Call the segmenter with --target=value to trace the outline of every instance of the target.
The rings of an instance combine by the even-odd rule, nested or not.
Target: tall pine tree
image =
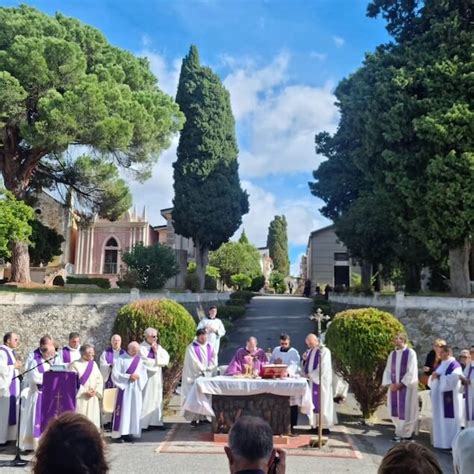
[[[289,274],[290,262],[289,263],[288,250],[287,223],[285,216],[276,216],[271,222],[268,229],[267,246],[269,249],[270,256],[273,260],[274,270],[279,272],[286,276]]]
[[[183,60],[176,99],[187,120],[181,133],[177,153],[177,160],[174,164],[174,194],[172,218],[176,233],[193,239],[196,249],[196,273],[199,279],[201,289],[203,289],[209,250],[215,250],[232,236],[241,224],[242,216],[249,211],[248,194],[241,189],[237,161],[238,149],[235,136],[235,122],[232,114],[229,94],[222,84],[218,76],[209,68],[200,66],[198,51],[195,46],[191,46],[189,53]]]

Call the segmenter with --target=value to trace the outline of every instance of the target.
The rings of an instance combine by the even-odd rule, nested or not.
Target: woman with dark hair
[[[70,412],[65,412],[49,424],[40,441],[35,457],[33,470],[33,474],[105,474],[110,470],[105,457],[105,446],[102,438],[95,425],[84,416]]]
[[[416,443],[400,443],[391,448],[385,455],[378,469],[378,474],[444,474],[435,455],[431,450],[420,444]]]

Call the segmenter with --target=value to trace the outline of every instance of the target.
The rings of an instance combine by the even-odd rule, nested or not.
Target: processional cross
[[[309,319],[313,321],[317,321],[318,327],[318,338],[321,334],[322,324],[322,321],[326,321],[330,319],[330,316],[326,315],[324,315],[321,309],[322,308],[318,308],[316,312],[311,315]]]

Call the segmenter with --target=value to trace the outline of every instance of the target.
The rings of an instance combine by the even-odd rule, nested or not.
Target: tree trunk
[[[203,247],[196,241],[196,274],[198,278],[199,284],[199,291],[203,291],[205,283],[205,272],[208,262],[209,250],[207,247]]]
[[[372,269],[372,265],[368,262],[364,260],[361,264],[361,285],[367,288],[371,288]]]
[[[451,294],[458,296],[468,296],[471,292],[470,286],[469,263],[471,244],[470,240],[467,238],[462,246],[449,250],[450,281],[451,285]]]
[[[21,283],[31,283],[30,270],[30,262],[28,250],[28,243],[21,241],[15,241],[11,243],[12,255],[11,266],[12,264],[11,273],[11,281]]]

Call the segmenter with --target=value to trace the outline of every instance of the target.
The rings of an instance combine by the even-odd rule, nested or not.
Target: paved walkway
[[[378,411],[378,418],[383,421],[372,426],[361,424],[357,416],[357,405],[350,396],[347,403],[338,408],[340,423],[334,432],[347,434],[356,451],[361,454],[358,458],[318,457],[308,455],[288,456],[287,472],[293,474],[321,473],[330,472],[334,474],[375,474],[384,454],[392,445],[393,430],[386,420],[386,413],[383,408]],[[259,345],[264,348],[276,346],[281,331],[288,332],[292,337],[294,346],[300,351],[304,350],[304,336],[315,328],[308,319],[312,306],[311,300],[295,297],[271,296],[254,298],[243,318],[236,322],[228,343],[223,349],[220,360],[223,364],[228,362],[236,348],[241,347],[249,336],[254,335],[259,339]],[[218,474],[228,472],[225,454],[200,454],[187,452],[184,443],[182,453],[157,452],[157,449],[170,432],[150,431],[144,433],[142,439],[134,444],[109,444],[108,449],[113,474],[155,474],[160,471],[183,474]],[[185,423],[178,415],[179,400],[176,396],[172,403],[171,410],[165,421],[170,427],[176,423]],[[452,473],[451,455],[436,451],[445,474]],[[0,473],[30,472],[29,468],[23,469],[0,468]],[[12,458],[12,450],[8,448],[0,452],[0,461]],[[429,437],[423,432],[417,440],[429,446]],[[300,422],[305,422],[301,416]]]

